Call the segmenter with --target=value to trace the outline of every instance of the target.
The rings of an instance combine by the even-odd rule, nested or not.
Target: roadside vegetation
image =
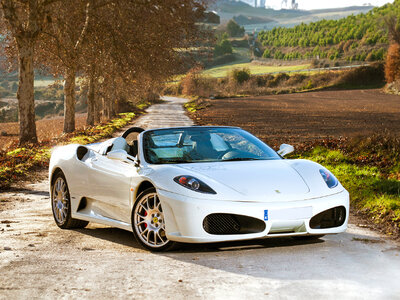
[[[337,143],[331,141],[330,145],[321,145],[311,149],[309,147],[296,149],[297,154],[292,155],[291,158],[300,158],[309,159],[321,164],[330,169],[349,192],[351,196],[351,205],[354,211],[368,217],[375,224],[380,226],[386,234],[400,236],[400,138],[387,133],[385,134],[378,134],[368,137],[360,137]]]
[[[247,64],[243,64],[241,68],[233,68],[228,72],[228,76],[221,78],[214,78],[209,76],[205,76],[203,71],[199,68],[194,68],[184,77],[177,83],[173,83],[169,85],[164,89],[164,93],[178,95],[195,96],[206,98],[211,97],[215,98],[236,97],[276,94],[294,93],[325,89],[373,88],[382,88],[385,84],[384,64],[376,63],[375,64],[343,71],[335,71],[284,73],[260,75],[253,74]],[[300,70],[307,66],[298,66],[293,68]]]

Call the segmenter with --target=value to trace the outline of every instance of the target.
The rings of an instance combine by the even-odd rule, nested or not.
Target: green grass
[[[239,57],[240,55],[240,60],[244,62],[249,62],[251,58],[251,53],[249,48],[241,47],[233,47],[233,53],[238,55]]]
[[[184,104],[184,106],[187,110],[189,113],[193,113],[197,111],[205,108],[209,106],[209,103],[203,99],[196,98]]]
[[[400,167],[400,163],[395,161],[382,173],[383,169],[373,165],[359,162],[359,157],[336,150],[331,150],[317,146],[313,151],[295,156],[299,158],[309,159],[321,164],[331,170],[350,194],[352,206],[364,213],[368,214],[376,224],[380,223],[389,222],[400,228],[400,181],[395,179],[398,174]]]
[[[270,66],[260,65],[249,63],[233,63],[235,64],[230,64],[219,66],[214,67],[203,71],[203,75],[214,77],[225,77],[234,69],[239,69],[248,68],[252,75],[256,75],[260,74],[269,73],[283,72],[296,71],[304,70],[310,68],[309,64],[296,65],[292,66]]]

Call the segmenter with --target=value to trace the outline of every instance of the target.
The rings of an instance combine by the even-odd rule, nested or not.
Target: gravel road
[[[372,231],[361,221],[354,219],[346,233],[322,238],[315,242],[301,242],[290,239],[270,239],[247,242],[206,245],[186,245],[174,252],[154,254],[142,249],[134,239],[131,233],[114,228],[93,224],[82,230],[60,230],[52,219],[47,179],[34,184],[25,184],[18,190],[0,194],[0,299],[42,298],[55,299],[61,298],[70,299],[84,298],[91,299],[119,298],[148,299],[241,299],[245,297],[249,299],[294,299],[396,299],[400,299],[400,245]],[[191,124],[191,120],[185,116],[181,106],[184,100],[168,97],[165,104],[155,105],[148,109],[148,113],[136,121],[136,126],[155,127]]]

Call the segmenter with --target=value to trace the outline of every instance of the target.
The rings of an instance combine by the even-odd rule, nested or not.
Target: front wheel
[[[63,173],[60,171],[54,175],[51,191],[51,200],[53,216],[57,226],[63,229],[76,228],[83,228],[88,225],[89,222],[71,218],[71,208],[70,195],[66,179]]]
[[[172,249],[175,243],[167,239],[165,228],[165,220],[160,200],[155,189],[156,188],[149,188],[142,192],[137,198],[132,211],[132,226],[134,235],[138,242],[146,248],[152,251],[163,251]]]

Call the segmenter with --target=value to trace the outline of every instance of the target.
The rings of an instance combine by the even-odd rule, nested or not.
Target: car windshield
[[[277,153],[264,143],[249,133],[239,128],[213,127],[190,127],[186,128],[162,129],[148,131],[143,134],[143,147],[145,159],[148,163],[156,164],[181,163],[212,162],[262,160],[269,160],[282,159]]]

